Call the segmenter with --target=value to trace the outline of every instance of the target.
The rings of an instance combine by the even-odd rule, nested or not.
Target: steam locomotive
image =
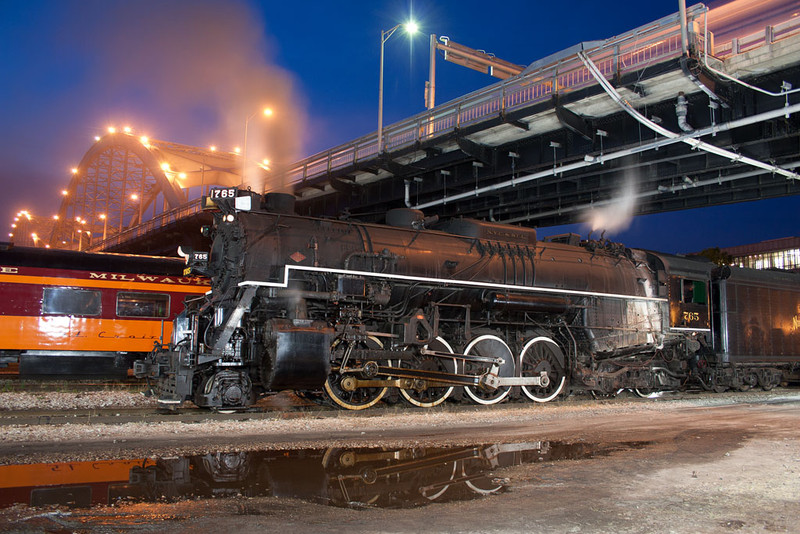
[[[605,394],[628,388],[643,394],[659,390],[695,387],[711,390],[770,388],[797,376],[800,369],[800,274],[720,267],[707,260],[627,248],[604,240],[581,241],[574,233],[538,241],[535,229],[460,218],[441,222],[408,208],[388,211],[385,225],[299,216],[294,213],[294,196],[273,193],[265,196],[233,188],[212,190],[204,200],[215,213],[213,226],[202,229],[213,241],[210,252],[183,251],[189,265],[186,272],[211,278],[211,292],[187,302],[187,309],[176,318],[170,345],[135,363],[135,375],[155,380],[160,406],[173,409],[188,399],[203,408],[247,408],[263,395],[286,389],[351,410],[366,409],[384,399],[404,399],[415,406],[433,407],[452,397],[490,406],[510,397],[549,402],[570,389]]]

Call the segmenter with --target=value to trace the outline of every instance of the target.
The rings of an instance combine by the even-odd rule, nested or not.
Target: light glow
[[[73,174],[77,174],[78,173],[78,169],[74,167],[71,169],[71,173]]]
[[[211,145],[210,147],[210,151],[215,152],[217,149],[218,148],[214,145]]]
[[[68,195],[68,191],[66,190],[62,190],[61,193],[63,196],[67,196]]]
[[[404,27],[407,33],[412,34],[416,33],[419,29],[418,25],[415,21],[411,20],[404,25]]]
[[[99,136],[94,136],[94,140],[96,141],[100,141],[101,137]]]
[[[169,171],[170,169],[170,165],[167,163],[162,163],[161,166],[160,166],[163,171]]]
[[[141,143],[146,146],[147,146],[149,142],[149,138],[146,136],[141,136],[140,139]]]
[[[237,147],[234,148],[234,152],[237,154],[240,154],[241,152],[241,148],[237,146]]]
[[[112,134],[116,133],[116,128],[112,126],[113,127],[108,127],[108,133]]]
[[[133,132],[132,131],[131,127],[127,126],[126,125],[123,129],[124,132],[129,134],[129,133]]]

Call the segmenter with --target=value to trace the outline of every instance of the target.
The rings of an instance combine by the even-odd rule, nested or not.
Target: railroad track
[[[422,409],[401,403],[381,405],[362,411],[347,411],[336,408],[314,404],[287,392],[265,399],[249,409],[240,411],[211,411],[194,407],[189,403],[175,412],[158,411],[154,406],[136,407],[125,407],[111,406],[88,409],[60,409],[0,410],[0,426],[15,425],[109,424],[114,425],[135,422],[157,423],[164,422],[176,422],[191,424],[209,421],[239,421],[271,419],[342,417],[362,418],[377,417],[401,413],[446,412],[467,414],[487,410],[485,406],[449,402],[433,408]],[[662,401],[675,401],[689,399],[710,399],[749,402],[752,396],[742,392],[716,393],[691,391],[685,392],[665,393]],[[588,408],[598,403],[639,402],[654,402],[649,399],[641,399],[631,394],[623,394],[599,399],[586,395],[573,395],[552,404],[577,406],[584,405]],[[536,406],[528,403],[507,402],[491,406],[492,410],[511,410],[524,406]],[[767,393],[758,391],[759,396]]]
[[[74,379],[52,378],[38,379],[25,378],[12,374],[0,374],[0,392],[70,392],[74,393],[109,390],[134,392],[143,390],[146,386],[145,380],[131,378],[124,380],[115,380],[88,378]]]

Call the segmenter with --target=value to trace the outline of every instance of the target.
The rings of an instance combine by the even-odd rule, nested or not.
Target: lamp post
[[[258,115],[258,111],[248,116],[245,122],[244,138],[243,155],[242,172],[241,177],[241,181],[240,185],[243,185],[245,181],[247,164],[247,147],[248,127],[249,121],[257,115]],[[270,108],[264,108],[262,111],[263,115],[267,117],[273,115],[273,110]]]
[[[103,236],[102,240],[105,241],[107,237],[107,229],[108,219],[107,215],[103,213],[104,214],[99,214],[99,218],[104,221],[103,230]]]
[[[381,30],[380,55],[379,78],[379,95],[377,145],[377,151],[379,155],[383,149],[383,96],[384,74],[384,50],[386,41],[394,34],[396,30],[403,26],[408,34],[412,34],[416,32],[418,28],[417,24],[412,21],[399,24],[386,31]]]
[[[84,230],[79,226],[77,232],[78,230],[79,238],[79,244],[78,251],[82,251],[82,237]],[[86,225],[86,220],[79,217],[76,220],[79,224]]]

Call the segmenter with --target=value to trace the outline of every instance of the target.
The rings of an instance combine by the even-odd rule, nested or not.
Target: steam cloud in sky
[[[228,150],[243,144],[246,118],[256,114],[248,123],[247,154],[249,162],[268,158],[273,169],[278,170],[301,159],[305,116],[291,74],[271,63],[270,43],[265,35],[262,19],[245,4],[238,1],[184,0],[157,1],[141,0],[133,2],[87,2],[83,5],[87,16],[83,19],[89,27],[76,29],[83,34],[87,52],[100,64],[92,66],[97,78],[94,90],[108,93],[123,104],[155,102],[162,116],[148,118],[151,136],[169,141],[207,146],[213,143]],[[166,138],[158,133],[168,129],[176,137],[176,130],[185,131],[185,138]],[[274,112],[271,117],[263,117],[260,111],[269,106]],[[250,185],[257,191],[264,186],[249,179]],[[248,171],[248,178],[258,176],[258,172]],[[75,27],[67,29],[74,37]]]
[[[624,176],[622,184],[609,201],[601,206],[593,208],[586,212],[582,218],[584,223],[590,227],[592,232],[599,231],[614,233],[628,229],[632,222],[635,213],[637,193],[638,192],[637,177],[635,171],[628,171]]]

